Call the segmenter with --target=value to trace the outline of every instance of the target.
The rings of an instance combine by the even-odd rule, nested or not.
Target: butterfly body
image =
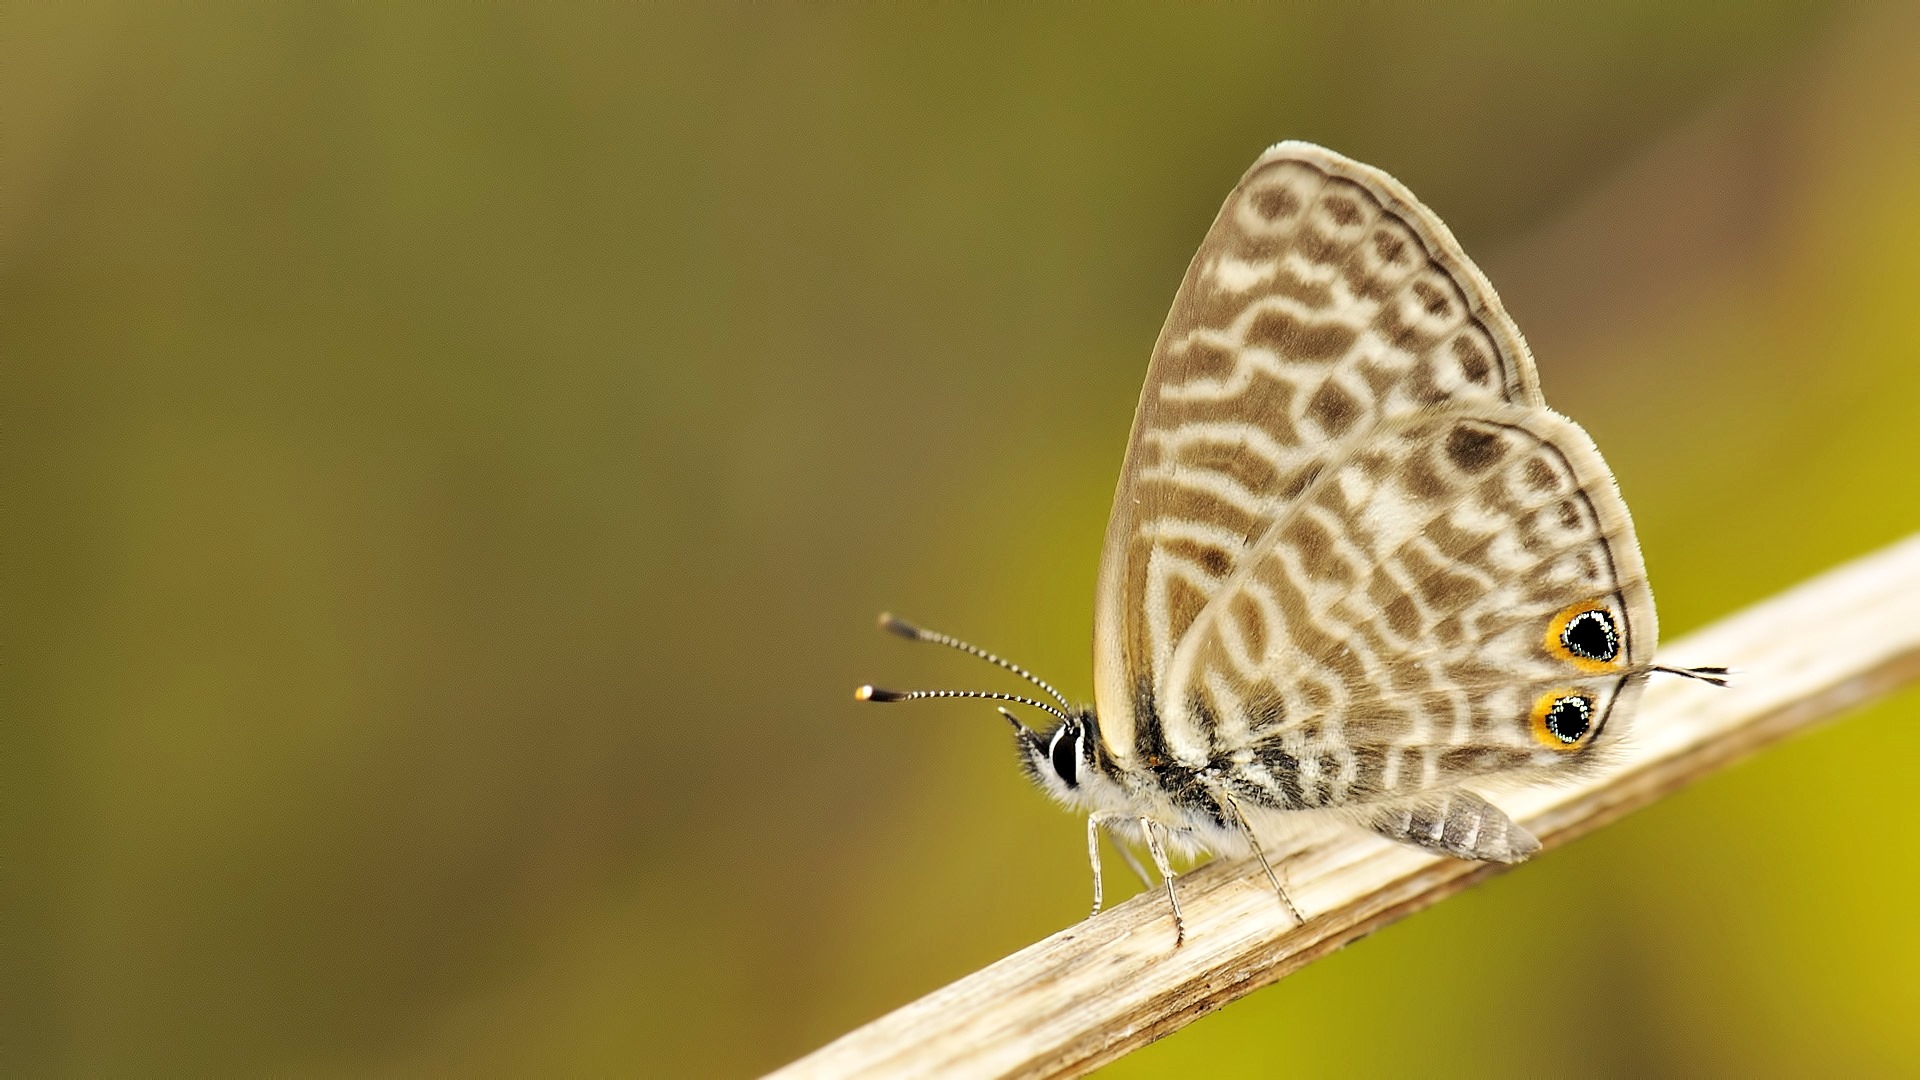
[[[1152,356],[1118,485],[1101,560],[1094,633],[1095,708],[1052,709],[1060,722],[1042,732],[1014,723],[1027,770],[1047,793],[1088,813],[1099,896],[1098,829],[1145,842],[1172,890],[1164,847],[1265,856],[1260,842],[1303,815],[1336,816],[1394,840],[1464,858],[1520,861],[1539,843],[1472,788],[1535,783],[1589,769],[1627,724],[1654,665],[1658,621],[1631,520],[1607,466],[1583,429],[1546,406],[1528,348],[1497,296],[1440,220],[1388,175],[1315,145],[1290,141],[1264,153],[1230,195],[1192,262]],[[1718,668],[1686,673],[1716,681]]]

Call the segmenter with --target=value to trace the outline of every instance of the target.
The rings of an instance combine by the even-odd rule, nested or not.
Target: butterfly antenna
[[[892,702],[922,699],[947,698],[971,698],[1010,701],[1042,710],[1064,721],[1070,721],[1071,717],[1060,709],[1043,701],[1018,695],[984,691],[927,690],[907,691],[888,690],[869,685],[862,685],[856,689],[854,696],[858,701]]]
[[[918,627],[887,612],[879,616],[879,624],[882,629],[910,640],[934,643],[956,649],[1010,671],[1045,691],[1070,713],[1074,708],[1073,704],[1053,686],[1021,666],[952,636]]]
[[[1735,673],[1732,669],[1721,666],[1711,666],[1688,668],[1678,668],[1655,665],[1652,670],[1658,672],[1680,676],[1723,687],[1730,685],[1730,678]]]

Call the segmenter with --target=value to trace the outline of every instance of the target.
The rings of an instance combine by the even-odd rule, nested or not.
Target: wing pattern
[[[1616,707],[1638,693],[1656,640],[1652,602],[1626,510],[1596,449],[1578,426],[1545,408],[1526,346],[1493,292],[1441,223],[1387,175],[1308,144],[1284,143],[1267,152],[1232,193],[1191,266],[1152,358],[1107,534],[1096,619],[1097,704],[1105,748],[1121,766],[1234,762],[1230,787],[1261,806],[1338,806],[1449,786],[1471,776],[1561,766],[1579,756],[1541,737],[1541,711],[1576,696],[1593,712],[1583,750]],[[1603,663],[1554,648],[1553,629],[1580,611],[1603,611],[1621,647]]]

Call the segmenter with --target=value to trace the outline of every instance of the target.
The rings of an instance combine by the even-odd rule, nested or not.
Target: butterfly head
[[[1091,710],[1081,710],[1040,731],[1028,729],[1003,707],[1001,712],[1012,726],[1023,769],[1034,783],[1057,800],[1070,805],[1083,805],[1089,802],[1088,787],[1097,786],[1103,779],[1097,722]]]

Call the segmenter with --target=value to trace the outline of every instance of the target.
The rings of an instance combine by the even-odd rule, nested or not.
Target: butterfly
[[[967,696],[1015,702],[1053,715],[1051,727],[1032,731],[1006,710],[1026,773],[1055,800],[1086,811],[1096,914],[1102,905],[1100,832],[1146,847],[1166,887],[1178,944],[1186,935],[1168,853],[1255,856],[1290,914],[1303,921],[1261,844],[1299,814],[1331,815],[1392,840],[1462,859],[1517,863],[1540,849],[1538,840],[1477,791],[1580,775],[1616,745],[1650,676],[1660,671],[1724,685],[1727,669],[1656,666],[1657,613],[1631,519],[1611,473],[1586,431],[1546,406],[1529,349],[1490,285],[1439,219],[1390,175],[1308,142],[1281,142],[1260,157],[1231,193],[1192,261],[1152,355],[1104,540],[1094,617],[1095,706],[1080,708],[1030,671],[959,640],[883,615],[882,626],[910,638],[958,648],[1022,676],[1053,700],[987,691],[855,691],[869,702]]]

